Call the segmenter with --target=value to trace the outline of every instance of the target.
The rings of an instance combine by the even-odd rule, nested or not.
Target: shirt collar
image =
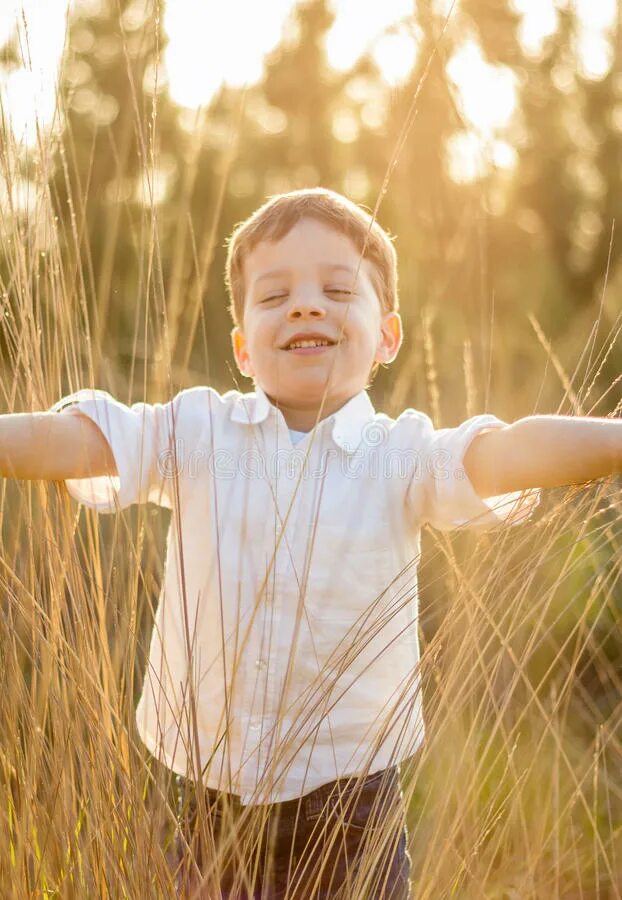
[[[362,439],[365,426],[376,413],[367,391],[363,390],[347,401],[339,410],[326,418],[332,422],[332,437],[336,444],[343,450],[351,453],[355,451]],[[256,385],[255,392],[246,394],[240,394],[232,406],[231,417],[233,421],[245,424],[258,424],[264,421],[272,411],[279,412],[261,388]]]

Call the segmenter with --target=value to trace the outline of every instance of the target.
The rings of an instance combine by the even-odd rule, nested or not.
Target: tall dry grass
[[[402,785],[407,811],[414,894],[419,898],[612,898],[622,896],[622,684],[620,484],[614,480],[586,487],[548,492],[530,524],[484,534],[426,535],[420,572],[422,660],[427,740],[402,768]],[[137,736],[134,718],[161,576],[168,514],[153,507],[134,508],[109,518],[76,507],[61,484],[0,482],[0,593],[1,599],[0,658],[3,690],[0,694],[0,890],[5,897],[172,897],[175,892],[173,875],[179,789],[170,773],[148,755]],[[83,238],[82,196],[73,196],[74,216],[63,234],[55,220],[45,174],[49,148],[42,144],[37,195],[27,216],[4,209],[2,224],[8,269],[2,292],[1,412],[44,409],[70,389],[95,384],[125,401],[172,390],[171,358],[196,335],[169,330],[170,315],[184,299],[158,282],[157,210],[145,207],[139,249],[145,261],[146,299],[136,298],[136,321],[145,324],[143,345],[134,337],[133,373],[103,359],[88,322],[89,262]],[[535,366],[545,356],[559,381],[560,408],[589,412],[596,400],[593,380],[605,355],[619,352],[619,317],[607,334],[595,328],[583,358],[558,359],[535,323],[531,353]],[[252,809],[227,829],[223,843],[214,849],[204,877],[217,883],[220,870],[235,860],[241,889],[253,883],[253,842],[266,822]],[[443,347],[435,345],[432,320],[422,315],[423,368],[429,389],[430,411],[439,416],[437,369],[443,366]],[[395,823],[388,820],[375,835],[350,891],[353,898],[374,896],[370,880],[375,859],[392,835]],[[464,346],[465,416],[475,412],[487,386],[474,374],[470,346]],[[352,662],[377,623],[372,620],[331,662],[335,671]],[[393,412],[408,404],[409,364],[404,364],[385,405]],[[386,731],[397,725],[411,703],[415,673],[393,709],[387,711]],[[277,747],[274,766],[285,765],[296,735]],[[312,897],[315,875],[303,876],[302,896]],[[196,383],[196,372],[178,371],[175,382]],[[313,702],[321,702],[323,683],[319,679]],[[4,179],[11,185],[12,169],[5,164]],[[198,311],[192,328],[205,325]]]

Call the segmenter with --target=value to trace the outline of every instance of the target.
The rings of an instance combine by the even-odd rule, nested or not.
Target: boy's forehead
[[[262,240],[249,252],[244,260],[244,276],[247,287],[266,278],[289,274],[298,269],[313,267],[323,270],[334,270],[336,274],[350,275],[354,279],[359,269],[366,271],[368,260],[361,260],[361,254],[348,236],[324,223],[313,220],[302,220],[290,229],[287,233],[277,240]]]

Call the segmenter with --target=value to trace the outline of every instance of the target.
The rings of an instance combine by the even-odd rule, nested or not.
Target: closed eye
[[[325,293],[329,295],[335,295],[342,298],[348,298],[354,296],[354,292],[350,290],[346,289],[338,288],[326,288]]]
[[[266,303],[277,300],[286,299],[288,294],[282,291],[281,293],[273,294],[266,297],[261,300],[260,303]]]

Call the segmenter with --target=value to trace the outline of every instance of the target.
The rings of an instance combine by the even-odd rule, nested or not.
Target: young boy
[[[537,488],[588,481],[622,471],[622,422],[609,419],[533,415],[508,425],[491,415],[477,415],[456,428],[436,430],[425,414],[408,408],[396,420],[375,411],[365,390],[376,366],[394,361],[402,342],[395,250],[386,233],[365,211],[333,192],[316,189],[275,196],[235,230],[229,244],[227,274],[233,320],[233,350],[240,373],[253,379],[255,392],[219,394],[207,386],[183,391],[166,404],[124,406],[103,391],[83,390],[58,402],[49,413],[0,417],[0,475],[65,480],[73,497],[103,513],[150,500],[172,510],[164,580],[137,717],[139,732],[148,749],[180,777],[189,814],[184,841],[186,869],[179,890],[213,883],[214,860],[218,857],[222,897],[408,897],[410,869],[398,767],[423,741],[417,633],[417,565],[422,524],[442,529],[522,521],[537,502]]]

